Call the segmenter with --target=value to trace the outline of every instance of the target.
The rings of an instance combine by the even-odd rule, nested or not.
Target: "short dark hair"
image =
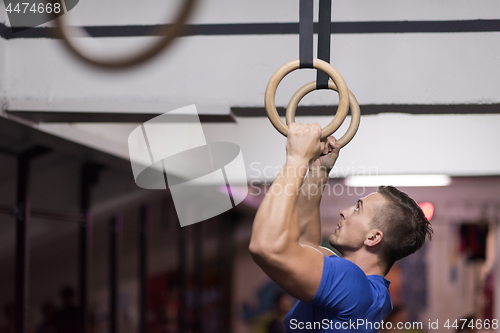
[[[372,221],[373,226],[380,229],[384,234],[381,245],[381,251],[379,256],[387,266],[387,273],[395,262],[415,252],[422,247],[427,237],[431,240],[433,231],[430,224],[422,210],[414,200],[405,193],[392,186],[380,186],[377,191],[386,199],[387,203],[385,204],[376,211]]]

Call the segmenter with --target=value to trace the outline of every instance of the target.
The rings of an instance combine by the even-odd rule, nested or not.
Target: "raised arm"
[[[321,228],[320,205],[324,189],[328,181],[328,176],[339,154],[340,146],[335,142],[335,138],[332,136],[327,139],[327,145],[323,151],[324,156],[319,157],[310,165],[308,173],[299,192],[298,199],[298,213],[300,236],[298,241],[302,244],[306,244],[314,247],[318,247],[326,255],[330,255],[334,253],[328,249],[320,247],[322,237]]]
[[[318,124],[308,125],[296,124],[294,123],[290,125],[287,141],[287,161],[267,193],[255,217],[249,249],[256,263],[278,284],[291,295],[299,299],[307,302],[311,300],[319,286],[321,279],[323,264],[323,256],[321,252],[314,248],[299,243],[298,209],[297,205],[298,193],[309,164],[318,157],[324,146],[320,141],[321,128]]]

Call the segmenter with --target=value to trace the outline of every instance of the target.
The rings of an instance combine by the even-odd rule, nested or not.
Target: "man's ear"
[[[373,229],[369,231],[369,232],[366,239],[365,238],[364,244],[367,246],[374,246],[380,243],[382,240],[384,236],[382,231],[378,229]]]

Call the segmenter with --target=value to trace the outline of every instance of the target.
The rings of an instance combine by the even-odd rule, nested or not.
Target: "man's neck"
[[[385,276],[385,269],[378,259],[378,256],[372,253],[360,252],[355,252],[351,253],[347,253],[342,257],[354,263],[363,270],[366,275],[378,275]]]

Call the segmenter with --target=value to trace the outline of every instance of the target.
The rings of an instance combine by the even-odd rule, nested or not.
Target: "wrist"
[[[305,166],[307,169],[309,165],[309,161],[306,159],[301,157],[297,157],[287,156],[285,165],[289,166],[300,167]]]
[[[313,178],[326,179],[328,179],[329,174],[331,170],[332,169],[327,168],[323,166],[310,166],[309,172]]]
[[[308,165],[309,163],[307,160],[294,158],[287,157],[287,159],[284,168],[287,172],[288,173],[292,172],[294,176],[295,175],[302,178],[306,175],[308,169]]]

